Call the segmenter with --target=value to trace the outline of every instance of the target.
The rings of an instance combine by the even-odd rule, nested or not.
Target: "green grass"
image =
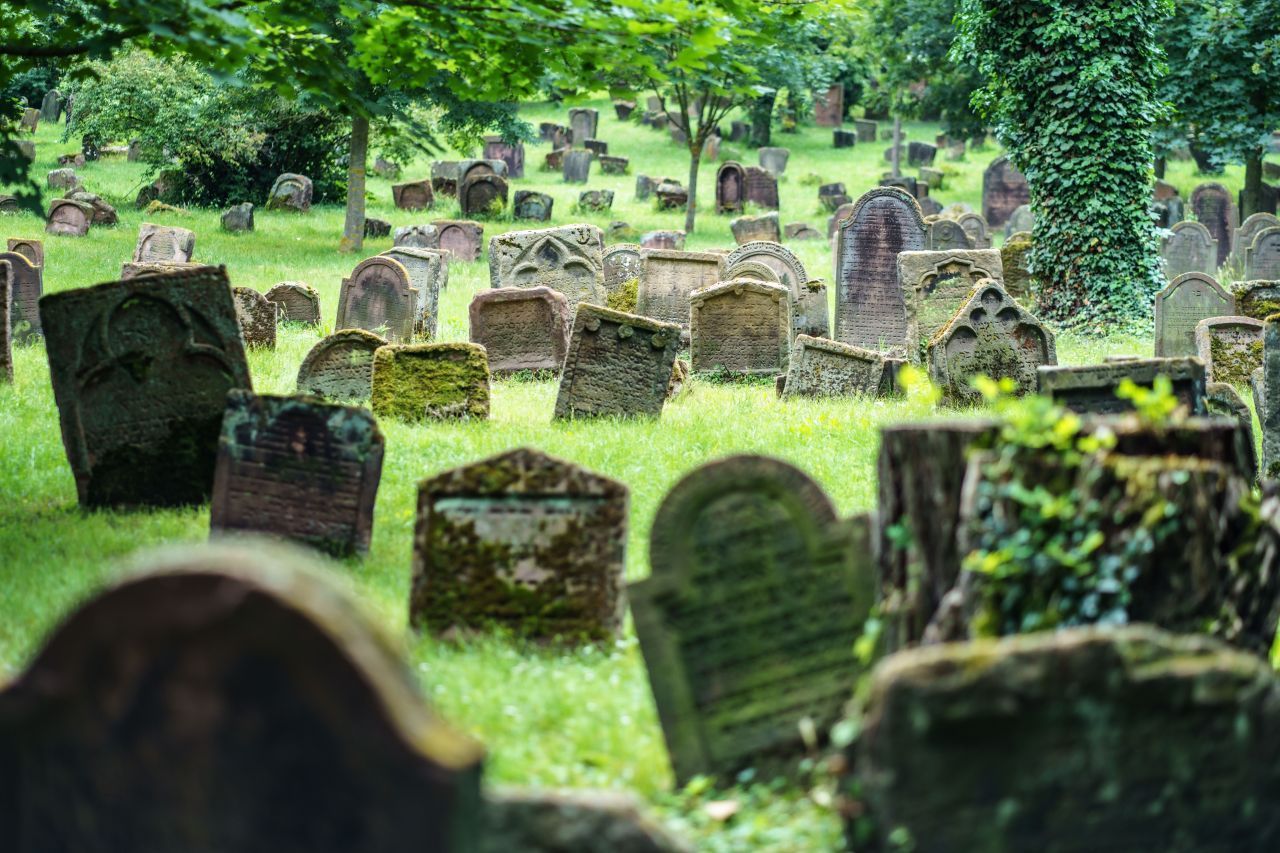
[[[763,452],[795,463],[820,482],[844,514],[868,511],[876,501],[875,464],[879,426],[929,414],[911,401],[849,400],[781,403],[767,386],[694,383],[656,422],[551,423],[555,383],[495,381],[490,422],[412,426],[384,421],[387,450],[368,558],[329,565],[384,628],[399,636],[427,695],[449,721],[479,737],[489,747],[488,777],[491,782],[631,789],[656,804],[666,818],[708,850],[821,850],[835,847],[839,821],[807,791],[757,786],[731,792],[698,791],[672,797],[670,771],[639,651],[631,634],[611,648],[572,651],[523,648],[495,638],[451,646],[412,636],[406,629],[411,540],[418,480],[518,445],[531,445],[627,483],[632,492],[626,574],[633,580],[648,575],[647,537],[660,500],[679,478],[703,462],[732,453]],[[61,443],[42,344],[15,350],[15,383],[0,386],[0,604],[0,675],[17,673],[68,609],[118,574],[121,560],[136,550],[163,542],[201,542],[208,536],[207,508],[143,513],[81,513]],[[265,290],[282,280],[302,280],[318,288],[327,325],[333,323],[340,280],[360,258],[336,252],[343,214],[338,207],[318,207],[308,217],[256,210],[256,232],[236,236],[220,231],[217,210],[153,216],[151,220],[195,229],[197,261],[226,264],[233,283]],[[610,153],[632,158],[632,176],[604,176],[594,169],[589,187],[616,190],[613,214],[582,216],[571,211],[581,187],[539,170],[547,145],[528,144],[526,177],[512,186],[546,191],[556,199],[554,223],[626,221],[640,230],[682,227],[683,213],[662,213],[634,200],[634,173],[687,179],[687,154],[663,133],[616,121],[608,101],[596,101]],[[108,159],[81,168],[82,183],[119,207],[119,228],[94,228],[86,238],[46,238],[46,293],[115,279],[132,250],[143,215],[132,208],[132,196],[145,181],[143,165]],[[808,128],[774,138],[793,152],[780,188],[783,223],[805,220],[826,232],[815,181],[843,180],[854,198],[877,183],[887,142],[834,151],[829,129]],[[276,351],[249,354],[254,386],[260,392],[291,393],[298,365],[318,334],[283,329]],[[466,307],[475,291],[488,286],[487,262],[454,263],[441,302],[440,340],[467,339]],[[980,206],[982,169],[998,153],[994,148],[941,166],[949,176],[938,200]],[[699,228],[686,245],[690,250],[731,247],[728,218],[713,215],[714,162],[703,165]],[[1149,336],[1086,340],[1062,334],[1058,349],[1062,363],[1086,363],[1111,353],[1150,353]],[[398,225],[458,216],[456,202],[446,201],[429,213],[409,215],[392,209],[390,182],[371,176],[369,213]],[[814,276],[831,279],[832,254],[824,241],[790,244]],[[58,138],[60,127],[39,130],[37,175],[56,167],[56,156],[75,149]],[[699,807],[704,798],[739,796],[745,808],[725,826],[712,821]],[[43,222],[26,215],[3,219],[4,236],[43,237]],[[529,121],[566,120],[566,109],[542,105],[526,110]],[[1169,170],[1186,197],[1198,179],[1180,162]],[[908,124],[906,138],[932,140],[936,127]],[[755,153],[726,144],[721,155],[755,164]],[[405,168],[405,180],[429,175],[426,158]],[[487,222],[486,237],[530,223]],[[390,238],[366,242],[366,256],[391,247]],[[1242,182],[1239,168],[1221,178],[1234,192]]]

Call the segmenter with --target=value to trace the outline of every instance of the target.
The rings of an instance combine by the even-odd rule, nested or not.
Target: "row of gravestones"
[[[1161,243],[1161,253],[1167,277],[1172,280],[1185,273],[1195,272],[1213,275],[1222,267],[1246,280],[1272,280],[1280,278],[1280,220],[1272,213],[1254,213],[1234,230],[1230,242],[1222,245],[1207,226],[1199,221],[1182,221],[1174,224]],[[1228,253],[1224,259],[1221,250],[1224,245],[1228,247]]]

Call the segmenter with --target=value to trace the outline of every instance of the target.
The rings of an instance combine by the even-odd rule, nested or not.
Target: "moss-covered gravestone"
[[[470,340],[485,348],[491,373],[495,375],[506,375],[521,371],[559,371],[568,347],[572,311],[566,298],[559,292],[546,287],[512,287],[483,290],[476,293],[469,306]]]
[[[304,561],[258,544],[253,547],[205,547],[169,552],[149,562],[149,572],[106,590],[78,609],[49,639],[26,671],[0,693],[0,817],[11,853],[57,850],[324,853],[454,853],[475,850],[481,821],[480,746],[442,724],[421,698],[415,679],[385,640]]]
[[[1263,359],[1260,371],[1255,370],[1254,401],[1262,434],[1262,462],[1260,472],[1262,478],[1275,479],[1280,477],[1280,312],[1265,320]]]
[[[680,341],[680,327],[673,323],[664,323],[582,302],[575,315],[568,352],[563,366],[555,407],[555,418],[610,416],[659,416],[665,402]]]
[[[349,401],[365,401],[370,395],[374,352],[388,343],[385,339],[364,330],[350,329],[326,336],[311,349],[300,366],[297,381],[297,389],[300,394],[317,396],[332,400]]]
[[[782,393],[782,397],[819,397],[860,395],[871,396],[887,396],[895,392],[896,372],[905,364],[902,360],[885,357],[882,353],[807,335],[798,335],[795,340]]]
[[[441,343],[412,345],[386,345],[374,353],[370,405],[375,414],[407,421],[467,418],[487,419],[489,415],[489,371],[484,347],[470,343]]]
[[[309,213],[314,191],[313,183],[307,176],[293,173],[283,173],[276,178],[270,191],[266,205],[266,210],[281,210],[302,213]]]
[[[1003,281],[1007,290],[1015,299],[1025,302],[1031,297],[1034,283],[1030,268],[1030,256],[1033,245],[1032,240],[1019,237],[1007,239],[1000,249],[1003,272]]]
[[[1269,281],[1258,280],[1254,281],[1236,282],[1233,286],[1235,311],[1226,311],[1222,314],[1234,314],[1248,317],[1261,321],[1272,315],[1280,312],[1280,280]]]
[[[1204,362],[1207,382],[1221,382],[1237,386],[1246,385],[1253,370],[1262,364],[1263,339],[1263,322],[1248,317],[1238,316],[1212,317],[1201,321],[1195,326],[1195,338],[1198,357]]]
[[[738,279],[695,290],[690,296],[691,362],[693,372],[721,372],[726,374],[775,376],[786,372],[791,343],[791,323],[790,290],[782,285],[746,279]]]
[[[327,404],[304,397],[256,396],[243,390],[229,393],[219,446],[210,514],[210,532],[260,532],[302,542],[339,556],[367,552],[372,528],[374,503],[381,473],[384,442],[375,420],[367,409]]]
[[[1095,414],[1115,414],[1132,411],[1132,402],[1118,398],[1117,392],[1122,382],[1128,379],[1140,387],[1152,388],[1157,376],[1165,376],[1170,380],[1174,396],[1192,414],[1205,414],[1204,402],[1206,379],[1204,362],[1194,357],[1135,359],[1098,365],[1043,367],[1038,370],[1039,392],[1074,411]]]
[[[277,304],[269,300],[261,293],[251,288],[235,287],[233,293],[238,322],[240,326],[245,345],[251,347],[259,347],[274,349],[276,344]]]
[[[523,637],[574,641],[610,639],[620,632],[623,615],[624,546],[626,541],[628,492],[624,485],[531,449],[522,448],[441,474],[420,483],[414,550],[411,620],[437,634],[497,627]]]
[[[1000,251],[988,250],[913,251],[900,253],[897,258],[897,279],[906,312],[906,331],[905,356],[915,362],[924,358],[926,347],[935,334],[947,325],[968,301],[975,286],[984,279],[1003,280],[1003,267]]]
[[[652,527],[650,550],[651,577],[627,587],[637,631],[678,785],[701,773],[725,777],[744,768],[785,764],[805,754],[806,730],[821,738],[840,715],[853,690],[860,667],[852,651],[873,601],[875,585],[866,518],[841,521],[827,495],[803,472],[779,460],[755,456],[736,456],[699,467],[678,483],[661,504]]]
[[[1245,278],[1256,280],[1280,280],[1280,226],[1273,226],[1259,232],[1245,252]]]
[[[1187,272],[1177,277],[1157,294],[1154,301],[1155,323],[1155,356],[1160,357],[1196,356],[1195,326],[1205,318],[1235,314],[1235,303],[1231,295],[1210,275],[1200,272]]]
[[[196,236],[192,231],[182,228],[158,225],[144,222],[140,227],[133,257],[133,263],[183,263],[192,261]]]
[[[635,313],[638,297],[638,286],[644,270],[641,246],[637,244],[611,244],[602,252],[603,266],[603,282],[608,306],[629,313]]]
[[[358,263],[349,278],[342,279],[335,327],[340,330],[356,328],[374,332],[392,342],[408,342],[413,339],[418,299],[418,293],[412,285],[408,270],[398,261],[390,257],[376,256]]]
[[[266,292],[266,298],[277,306],[277,320],[283,323],[295,323],[318,326],[321,322],[319,296],[315,289],[302,282],[289,281],[275,285]]]
[[[228,390],[252,388],[225,268],[204,267],[187,272],[151,276],[47,295],[40,300],[40,312],[46,338],[52,385],[61,420],[63,440],[83,507],[200,504],[210,495],[220,427]]]
[[[14,340],[22,342],[40,334],[41,328],[38,303],[43,291],[43,266],[34,264],[28,257],[18,251],[0,252],[0,260],[8,263],[10,267],[10,291],[8,303],[9,325]]]

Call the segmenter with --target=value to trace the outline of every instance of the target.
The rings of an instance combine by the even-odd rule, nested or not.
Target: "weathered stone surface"
[[[778,188],[777,175],[766,169],[757,167],[747,167],[745,171],[745,198],[748,203],[754,204],[766,210],[776,210],[780,207]]]
[[[388,221],[373,217],[366,217],[364,225],[364,237],[376,239],[383,238],[391,236],[393,225]]]
[[[755,241],[741,245],[724,258],[724,280],[745,277],[777,282],[787,287],[791,294],[791,304],[793,312],[792,336],[800,333],[824,338],[829,332],[829,324],[826,288],[820,281],[810,281],[803,265],[796,255],[781,245],[766,241]],[[754,264],[762,264],[774,273],[774,277],[764,278],[750,268]]]
[[[919,649],[891,656],[875,670],[860,737],[849,756],[860,790],[860,815],[868,807],[880,838],[910,837],[917,850],[1049,850],[1077,853],[1104,850],[1236,851],[1269,849],[1280,843],[1280,824],[1273,809],[1256,807],[1278,783],[1274,765],[1255,759],[1280,749],[1275,718],[1280,702],[1280,684],[1263,661],[1206,638],[1173,635],[1143,625],[1115,630],[1082,629]]]
[[[301,213],[309,213],[314,191],[312,182],[307,176],[291,173],[284,173],[277,177],[270,192],[266,205],[267,210],[283,210]]]
[[[573,149],[564,153],[562,158],[563,178],[566,183],[585,183],[589,180],[591,164],[595,155],[590,151],[582,149]]]
[[[505,178],[492,174],[482,174],[465,180],[459,187],[458,194],[461,215],[465,217],[491,217],[500,214],[507,206],[509,188]]]
[[[562,293],[544,286],[526,287],[503,287],[477,292],[469,305],[470,341],[485,348],[491,375],[500,376],[520,371],[559,371],[567,351],[573,309]]]
[[[431,165],[431,181],[434,194],[446,197],[456,198],[459,184],[459,161],[433,161]]]
[[[488,418],[490,397],[488,364],[484,348],[472,343],[436,343],[411,345],[388,344],[374,352],[370,405],[375,414],[412,422],[443,419]]]
[[[774,375],[786,372],[791,343],[791,324],[790,291],[786,286],[747,279],[734,279],[696,290],[690,294],[691,364],[693,372],[718,372],[741,375]]]
[[[797,397],[864,396],[889,396],[895,392],[897,371],[905,364],[902,360],[886,358],[882,353],[800,333],[795,337],[782,394],[784,398]]]
[[[1197,354],[1205,366],[1206,380],[1239,386],[1248,384],[1250,374],[1263,363],[1263,323],[1250,317],[1234,315],[1207,318],[1197,323],[1194,332]]]
[[[580,193],[577,205],[578,209],[585,212],[608,212],[612,207],[614,196],[613,190],[587,190]]]
[[[38,304],[43,292],[43,265],[35,264],[15,247],[4,253],[0,253],[0,260],[9,263],[9,286],[7,304],[8,322],[5,333],[11,335],[14,342],[25,342],[41,334],[41,322]],[[41,260],[43,260],[43,247],[41,247]]]
[[[392,185],[393,203],[396,209],[412,211],[425,210],[434,208],[434,192],[429,178],[420,180],[396,184]]]
[[[641,201],[648,200],[652,194],[658,182],[647,175],[643,174],[638,174],[636,180],[635,199]]]
[[[1217,244],[1217,253],[1213,268],[1206,271],[1211,273],[1228,261],[1231,251],[1231,240],[1238,223],[1238,211],[1229,191],[1220,183],[1206,183],[1195,187],[1190,198],[1190,207],[1198,222],[1205,226]]]
[[[731,220],[730,227],[736,243],[742,245],[751,242],[763,241],[767,242],[780,243],[781,239],[779,215],[776,211],[758,216],[743,216]]]
[[[683,250],[686,237],[685,232],[680,230],[658,230],[644,233],[641,237],[640,244],[642,248],[652,249]]]
[[[427,340],[435,339],[437,333],[439,310],[439,294],[448,286],[448,257],[443,250],[405,247],[394,247],[380,254],[399,262],[408,272],[411,288],[416,296],[413,325],[414,335]]]
[[[278,313],[276,304],[254,289],[243,287],[233,287],[232,292],[237,321],[240,327],[244,344],[249,347],[275,348]]]
[[[272,287],[266,292],[265,297],[277,306],[277,321],[318,326],[321,321],[319,296],[315,289],[302,282],[283,282]]]
[[[653,188],[658,210],[682,210],[687,207],[688,199],[688,190],[678,182],[670,181],[664,181]]]
[[[512,211],[514,220],[550,221],[552,215],[554,200],[551,196],[544,193],[526,190],[520,190],[515,193]]]
[[[1206,379],[1204,363],[1195,357],[1171,357],[1169,358],[1137,359],[1111,364],[1078,366],[1042,367],[1039,371],[1039,391],[1074,411],[1095,414],[1114,414],[1132,411],[1132,402],[1117,397],[1116,392],[1123,380],[1130,379],[1138,386],[1150,388],[1157,376],[1166,376],[1170,379],[1174,396],[1191,414],[1200,415],[1205,414],[1204,401]]]
[[[562,371],[555,409],[557,419],[603,416],[659,416],[666,398],[675,360],[680,344],[680,327],[676,324],[656,321],[643,316],[628,314],[582,302],[578,307],[573,324],[569,348]]]
[[[63,101],[60,94],[57,90],[50,90],[43,98],[40,110],[40,116],[43,121],[50,123],[57,122],[62,111]]]
[[[386,853],[406,849],[436,853],[455,852],[480,821],[480,747],[442,725],[423,701],[410,671],[385,640],[310,562],[296,554],[257,544],[166,551],[142,564],[145,571],[97,594],[56,630],[30,665],[0,696],[0,742],[5,746],[4,789],[23,796],[6,798],[0,810],[14,853],[48,850],[180,850],[196,853],[237,850],[306,850],[312,853]]]
[[[388,160],[381,156],[376,157],[372,168],[374,173],[387,180],[394,181],[398,179],[402,170],[400,164]]]
[[[507,176],[513,179],[524,178],[525,153],[523,143],[518,141],[513,143],[505,141],[500,136],[485,136],[484,158],[491,160],[501,160],[507,165]]]
[[[975,249],[988,249],[992,247],[992,240],[987,223],[981,215],[973,212],[969,212],[957,215],[955,219],[964,231]]]
[[[735,161],[728,161],[718,168],[716,178],[716,213],[741,213],[745,207],[746,197],[746,170],[741,164]]]
[[[383,462],[384,440],[371,413],[364,408],[327,404],[303,397],[257,396],[243,390],[228,393],[210,509],[210,533],[249,532],[268,534],[304,543],[340,557],[368,551],[372,529],[374,505]]]
[[[485,798],[485,830],[478,853],[510,853],[514,851],[572,851],[576,853],[693,853],[693,848],[664,829],[644,814],[636,796],[617,792],[522,790],[501,789]]]
[[[1233,386],[1220,382],[1209,382],[1206,387],[1206,408],[1209,414],[1233,419],[1238,425],[1241,432],[1245,437],[1243,443],[1252,462],[1254,478],[1257,473],[1256,445],[1253,427],[1253,412]],[[1250,376],[1250,385],[1254,385],[1254,377],[1262,368],[1256,368]]]
[[[970,250],[976,248],[966,231],[957,221],[942,218],[928,223],[926,235],[926,249],[932,251],[949,251]]]
[[[995,228],[1005,225],[1018,207],[1029,204],[1030,196],[1029,185],[1025,176],[1004,155],[990,163],[984,173],[983,182],[982,214],[989,226]]]
[[[75,188],[79,186],[79,178],[73,168],[60,168],[49,172],[46,177],[47,185],[50,189],[58,189],[65,190]]]
[[[140,227],[133,256],[133,263],[184,263],[191,262],[196,238],[194,232],[186,229],[143,222]]]
[[[348,401],[365,401],[370,395],[374,351],[388,344],[386,340],[372,333],[358,329],[347,329],[324,337],[311,349],[301,364],[297,379],[297,389],[300,394],[317,396],[333,400]]]
[[[51,380],[60,416],[64,443],[82,507],[201,504],[209,495],[226,392],[236,388],[250,390],[250,380],[230,288],[224,268],[202,268],[50,294],[40,299],[40,315],[47,344]]]
[[[1217,245],[1209,231],[1203,224],[1193,221],[1183,221],[1174,225],[1169,235],[1162,240],[1161,253],[1165,268],[1166,275],[1171,281],[1184,274],[1194,272],[1212,276],[1217,270]]]
[[[915,168],[932,166],[937,154],[937,148],[927,143],[916,141],[909,141],[907,148],[907,162],[909,166]]]
[[[86,203],[69,199],[56,199],[51,202],[45,232],[53,235],[81,237],[86,235],[91,224],[94,212],[93,207]]]
[[[763,147],[758,149],[759,165],[775,177],[784,174],[790,154],[789,149],[777,147]]]
[[[1262,230],[1257,234],[1252,243],[1245,251],[1245,278],[1249,280],[1280,280],[1280,227],[1271,227]]]
[[[412,285],[408,271],[398,260],[383,256],[376,256],[361,261],[354,269],[350,277],[342,280],[340,290],[335,328],[339,330],[356,328],[374,332],[392,342],[406,342],[413,339],[419,294]]]
[[[833,131],[833,147],[837,149],[845,149],[855,147],[857,140],[857,132],[837,129]]]
[[[1006,240],[1011,239],[1019,233],[1030,235],[1034,232],[1035,216],[1030,204],[1017,207],[1010,216],[1005,226]]]
[[[667,323],[676,323],[687,329],[689,322],[689,295],[695,290],[720,282],[724,258],[719,254],[655,249],[643,249],[642,254],[644,265],[638,295],[638,314]]]
[[[569,123],[572,133],[573,142],[580,145],[586,139],[594,139],[597,135],[599,116],[598,110],[590,108],[571,108],[569,112]]]
[[[1234,300],[1211,275],[1200,272],[1189,272],[1178,276],[1156,295],[1154,304],[1155,318],[1155,357],[1196,356],[1195,325],[1206,318],[1236,314]]]
[[[508,232],[491,238],[489,251],[490,287],[550,287],[565,296],[572,308],[582,301],[603,305],[607,296],[604,287],[603,236],[598,226],[575,224],[554,228]]]
[[[971,297],[973,288],[984,279],[1002,280],[1003,274],[1002,258],[997,250],[916,251],[902,252],[897,256],[897,277],[906,311],[906,335],[903,352],[911,361],[924,360],[925,348],[936,333],[950,322]]]
[[[395,228],[393,235],[393,245],[397,247],[424,248],[440,249],[440,234],[435,225],[426,224],[424,225],[414,225]]]
[[[1280,227],[1280,221],[1274,213],[1258,212],[1247,217],[1235,231],[1233,236],[1231,260],[1234,268],[1238,271],[1244,269],[1246,250],[1253,245],[1253,241],[1259,233],[1268,228]]]
[[[608,154],[608,143],[603,140],[588,138],[581,141],[582,146],[596,155],[597,159],[602,155]]]
[[[0,382],[12,382],[14,377],[13,372],[12,337],[11,322],[12,278],[12,267],[8,260],[0,260]]]
[[[988,279],[978,283],[971,296],[949,323],[934,334],[928,344],[928,362],[931,379],[942,389],[946,399],[953,404],[980,403],[981,395],[970,383],[981,374],[996,380],[1012,379],[1017,395],[1035,393],[1038,387],[1037,370],[1041,365],[1057,365],[1054,335],[1031,314],[1016,303],[997,281]]]
[[[597,158],[600,164],[602,173],[610,175],[625,175],[629,173],[629,159],[621,156],[600,155]]]
[[[849,653],[873,602],[875,581],[870,561],[866,518],[841,521],[821,488],[801,471],[779,460],[756,456],[735,456],[696,468],[671,490],[657,512],[650,537],[651,577],[628,587],[637,632],[678,785],[699,774],[727,777],[744,767],[791,761],[805,754],[804,720],[822,737],[839,716],[860,670],[856,657]]]
[[[479,260],[482,250],[483,224],[474,221],[452,220],[436,220],[432,224],[438,231],[438,248],[450,252],[452,258],[464,262]]]
[[[638,244],[623,244],[610,244],[603,252],[604,285],[607,306],[627,313],[636,313],[638,298],[639,283],[643,275],[644,266],[641,248]]]
[[[34,267],[44,267],[44,249],[42,241],[36,239],[16,238],[7,238],[7,251],[23,255]]]
[[[544,158],[544,162],[542,170],[548,172],[562,172],[564,164],[564,156],[571,150],[567,145],[563,147],[558,147],[547,153]]]
[[[945,178],[945,173],[941,170],[925,166],[920,168],[918,173],[919,177],[918,180],[924,183],[931,189],[942,189]]]
[[[855,129],[860,143],[874,143],[878,137],[878,125],[875,121],[860,119],[855,119],[854,122]]]
[[[632,243],[639,239],[641,233],[628,223],[621,220],[612,220],[605,231],[606,246],[620,243]]]
[[[220,220],[222,229],[229,232],[249,232],[254,230],[254,204],[246,202],[231,207],[223,213]]]
[[[87,192],[78,188],[73,188],[66,193],[66,198],[89,205],[92,209],[90,220],[90,225],[106,226],[110,227],[118,224],[118,215],[116,209],[97,194]]]
[[[784,233],[787,240],[792,241],[822,240],[824,235],[818,229],[806,222],[795,222],[787,224],[784,228]]]
[[[1254,384],[1254,402],[1262,434],[1262,462],[1260,474],[1263,479],[1280,479],[1280,319],[1274,315],[1264,323],[1264,348],[1261,375]]]
[[[906,303],[898,283],[897,258],[900,252],[924,250],[926,228],[917,202],[898,188],[879,188],[864,194],[856,203],[850,215],[839,222],[835,252],[836,310],[835,338],[842,342],[901,355],[905,352],[907,329]]]
[[[622,484],[526,447],[440,474],[420,484],[414,547],[411,622],[438,635],[499,626],[521,637],[574,642],[611,639],[620,633],[623,615],[623,581],[628,492]]]
[[[1000,250],[1003,279],[1007,291],[1018,300],[1025,302],[1030,301],[1033,295],[1034,281],[1030,268],[1030,257],[1033,244],[1030,239],[1022,239],[1020,235],[1019,239],[1007,239]]]

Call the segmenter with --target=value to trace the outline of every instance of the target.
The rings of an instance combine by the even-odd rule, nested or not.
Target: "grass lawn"
[[[676,796],[641,657],[632,634],[612,647],[575,651],[528,649],[495,638],[448,646],[406,631],[411,541],[418,480],[518,445],[530,445],[625,482],[632,490],[627,575],[634,580],[648,575],[647,540],[651,521],[664,494],[690,469],[725,454],[755,452],[787,459],[817,478],[844,514],[873,509],[879,426],[930,414],[920,401],[853,400],[781,403],[770,386],[695,383],[654,422],[551,423],[555,382],[497,381],[489,422],[413,426],[383,421],[387,447],[371,551],[365,559],[331,564],[332,574],[351,589],[378,623],[402,641],[425,692],[446,718],[487,744],[489,782],[631,789],[651,801],[672,824],[707,850],[821,850],[834,848],[840,827],[820,791],[757,783],[726,792],[695,787]],[[15,383],[0,386],[0,603],[0,676],[16,674],[67,610],[116,575],[129,553],[161,542],[201,542],[208,537],[207,508],[144,513],[80,512],[63,448],[42,344],[15,349]],[[319,290],[324,320],[333,324],[340,280],[361,258],[337,253],[343,210],[325,205],[305,217],[257,210],[255,233],[224,234],[213,209],[157,215],[150,220],[195,230],[197,261],[226,264],[233,284],[264,290],[283,280],[302,280]],[[547,144],[526,145],[526,178],[512,181],[512,189],[535,188],[555,197],[554,224],[624,220],[640,230],[683,227],[683,212],[662,212],[633,199],[636,172],[687,180],[688,155],[664,133],[617,121],[608,102],[600,100],[600,137],[632,164],[631,176],[592,175],[589,187],[616,191],[613,214],[579,215],[572,210],[581,188],[540,170]],[[130,256],[142,217],[131,200],[145,180],[145,166],[108,158],[79,169],[84,185],[117,206],[122,221],[117,228],[94,228],[86,238],[46,238],[45,291],[54,292],[115,279]],[[830,129],[809,128],[774,138],[793,152],[780,188],[782,222],[807,221],[825,232],[827,215],[817,204],[817,183],[842,180],[854,198],[877,183],[887,142],[834,151]],[[284,329],[276,351],[249,354],[254,386],[261,393],[291,393],[301,358],[319,337],[315,333]],[[449,289],[442,294],[439,340],[466,340],[468,302],[488,281],[487,261],[451,265]],[[936,195],[944,205],[964,201],[980,211],[982,170],[998,153],[994,147],[958,163],[940,163],[948,182]],[[1061,363],[1087,363],[1113,353],[1150,354],[1150,335],[1088,340],[1062,334],[1057,345]],[[729,217],[714,216],[714,162],[701,170],[699,227],[686,249],[731,248]],[[393,209],[389,182],[371,175],[369,214],[399,225],[458,216],[456,201],[446,200],[430,213],[408,214]],[[40,128],[35,173],[41,176],[76,145],[60,140],[61,127]],[[789,243],[813,276],[832,280],[832,253],[824,241]],[[27,214],[3,219],[4,237],[43,237],[43,222]],[[726,824],[716,823],[700,807],[701,801],[738,797],[744,808]],[[1172,163],[1169,176],[1187,198],[1199,179],[1192,163]],[[528,120],[567,122],[567,107],[540,105],[526,109]],[[755,164],[754,152],[725,143],[721,157]],[[486,236],[536,224],[487,221]],[[936,127],[912,124],[906,138],[932,141]],[[404,169],[403,180],[428,176],[428,157]],[[1243,181],[1241,168],[1216,179],[1235,192]],[[391,248],[391,238],[366,241],[365,256]]]

